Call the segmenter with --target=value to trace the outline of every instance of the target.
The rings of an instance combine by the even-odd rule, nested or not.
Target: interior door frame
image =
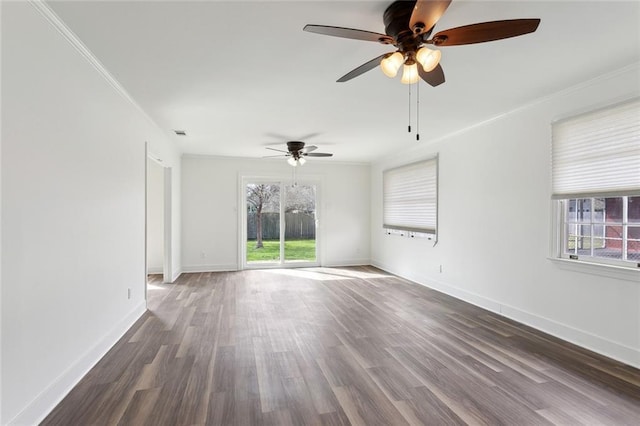
[[[247,234],[247,214],[246,195],[245,188],[248,183],[276,183],[281,185],[281,197],[284,192],[282,189],[285,185],[290,184],[291,176],[286,176],[281,174],[267,175],[248,175],[240,174],[238,180],[239,184],[238,201],[238,226],[239,230],[238,234],[239,238],[238,247],[238,270],[253,269],[275,269],[292,268],[317,267],[322,265],[322,241],[324,237],[322,230],[322,220],[323,215],[322,206],[322,177],[315,175],[303,176],[296,179],[296,183],[302,185],[315,185],[316,189],[315,211],[316,231],[316,258],[315,262],[286,262],[283,249],[281,249],[282,256],[278,262],[269,263],[249,264],[246,260]],[[284,234],[285,230],[282,225],[285,219],[284,212],[284,204],[281,199],[280,207],[281,233],[280,242],[284,245]]]
[[[145,145],[145,208],[144,259],[145,301],[147,297],[147,288],[148,262],[147,258],[148,252],[148,225],[147,221],[148,207],[147,203],[149,179],[148,161],[152,161],[162,167],[163,171],[162,186],[163,184],[163,282],[168,283],[173,282],[172,269],[172,168],[165,165],[160,157],[151,152],[148,141]]]

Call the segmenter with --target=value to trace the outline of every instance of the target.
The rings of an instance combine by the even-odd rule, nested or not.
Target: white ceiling
[[[483,21],[519,18],[542,18],[536,33],[511,39],[482,44],[442,48],[442,61],[447,83],[435,88],[420,83],[420,143],[408,132],[408,87],[386,77],[377,68],[347,83],[335,83],[336,79],[359,65],[391,49],[380,44],[318,35],[301,31],[307,23],[363,29],[383,33],[382,14],[391,1],[262,1],[133,1],[101,2],[93,1],[49,2],[50,6],[166,133],[185,153],[251,157],[267,155],[266,146],[301,138],[323,151],[334,152],[334,159],[317,159],[313,161],[370,161],[393,151],[436,139],[570,86],[640,61],[640,1],[454,1],[436,26],[436,31]],[[174,136],[172,129],[186,129],[187,137]]]

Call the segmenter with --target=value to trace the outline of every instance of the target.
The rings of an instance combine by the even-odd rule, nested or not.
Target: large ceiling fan
[[[332,157],[333,153],[324,153],[314,152],[318,147],[313,145],[305,146],[305,142],[297,141],[290,141],[285,143],[287,144],[287,151],[268,147],[266,149],[283,153],[283,154],[274,155],[269,157],[278,157],[283,156],[288,157],[288,163],[295,167],[298,165],[303,165],[306,161],[305,157]]]
[[[338,37],[376,42],[397,47],[396,51],[383,54],[363,64],[341,77],[337,82],[346,82],[380,65],[384,73],[389,77],[395,77],[399,69],[403,65],[402,83],[411,84],[415,83],[421,78],[433,87],[443,84],[445,80],[442,68],[439,63],[441,51],[429,49],[427,45],[440,47],[480,43],[514,37],[534,32],[540,23],[540,19],[519,19],[495,21],[472,24],[441,31],[430,37],[435,26],[450,4],[452,0],[419,0],[417,1],[395,1],[384,11],[383,20],[385,27],[385,34],[356,29],[319,25],[306,25],[303,31]]]

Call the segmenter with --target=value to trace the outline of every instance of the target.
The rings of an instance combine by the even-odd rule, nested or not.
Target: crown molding
[[[377,164],[386,162],[390,158],[400,158],[405,155],[420,152],[427,145],[438,143],[468,132],[474,129],[479,128],[517,113],[552,100],[566,96],[602,82],[615,78],[628,72],[636,71],[640,73],[640,62],[635,62],[620,68],[606,73],[568,87],[564,89],[537,98],[511,109],[495,115],[484,120],[479,121],[457,130],[429,140],[425,139],[424,144],[418,144],[405,150],[400,154],[396,154],[386,155],[373,160],[371,164]],[[636,97],[638,95],[629,95],[623,98],[613,100],[612,103],[622,102]]]
[[[117,81],[100,61],[79,38],[49,6],[44,0],[27,0],[49,23],[54,28],[60,33],[63,37],[106,81],[115,91],[133,106],[151,123],[160,130],[162,129],[146,112],[134,99],[122,85]]]

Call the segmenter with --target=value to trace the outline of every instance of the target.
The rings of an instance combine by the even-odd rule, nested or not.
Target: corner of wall
[[[633,366],[640,367],[638,308],[638,293],[636,288],[619,281],[626,272],[607,273],[601,280],[597,271],[558,271],[567,267],[560,264],[551,269],[548,261],[551,175],[548,151],[551,147],[550,128],[553,120],[639,96],[638,75],[640,63],[634,63],[537,99],[506,112],[398,154],[373,161],[371,171],[372,265],[499,314],[595,352]],[[443,236],[433,257],[413,251],[412,244],[383,241],[377,228],[382,207],[381,186],[383,169],[436,151],[442,154],[439,230]],[[503,203],[520,205],[526,220],[496,208],[498,196]],[[430,259],[434,264],[444,261],[455,267],[455,274],[439,275],[429,269]],[[522,235],[536,235],[528,244],[522,244]],[[474,205],[474,214],[468,215],[467,205]],[[582,303],[576,302],[578,292]],[[483,166],[492,163],[491,169]]]
[[[33,57],[43,62],[48,60],[54,69],[70,77],[68,83],[78,89],[78,97],[69,96],[69,100],[57,93],[63,91],[67,82],[56,81],[51,77],[52,73],[38,71],[47,67],[31,67],[43,87],[52,88],[51,94],[41,92],[31,93],[45,109],[50,102],[54,108],[60,108],[61,115],[72,126],[76,125],[95,134],[97,144],[102,136],[107,139],[105,130],[111,130],[120,137],[111,139],[119,142],[112,144],[105,144],[113,155],[99,156],[85,152],[81,153],[90,157],[100,157],[100,164],[106,168],[106,163],[114,158],[123,158],[128,161],[123,171],[132,190],[130,196],[123,203],[129,203],[135,209],[140,207],[143,200],[140,196],[142,169],[142,162],[138,165],[133,163],[139,153],[137,143],[150,136],[158,142],[179,166],[180,157],[177,148],[161,129],[146,113],[89,50],[51,9],[44,0],[30,0],[29,4],[9,7],[0,1],[0,10],[4,10],[5,24],[13,18],[14,8],[26,20],[15,20],[13,26],[6,25],[2,30],[5,37],[3,48],[7,47],[7,43],[10,39],[14,51],[21,50],[21,57]],[[146,310],[144,299],[131,309],[139,300],[124,302],[124,296],[116,302],[109,301],[111,305],[95,311],[97,320],[89,333],[85,333],[83,340],[76,335],[70,340],[74,345],[73,360],[61,351],[51,350],[48,358],[57,360],[55,365],[47,370],[45,375],[29,371],[29,366],[37,356],[37,352],[28,349],[16,355],[16,346],[9,336],[20,336],[21,341],[27,341],[31,345],[37,345],[41,337],[46,333],[41,326],[36,325],[27,330],[26,326],[16,330],[20,325],[15,322],[4,320],[0,325],[10,329],[10,333],[1,332],[0,341],[0,365],[7,364],[4,369],[5,374],[0,377],[0,424],[37,424],[66,394],[83,376],[118,340]],[[121,273],[114,273],[111,281],[126,287],[125,281],[129,281],[143,289],[144,274],[142,246],[134,244],[143,232],[141,223],[128,217],[120,222],[111,221],[115,230],[132,229],[136,234],[130,234],[134,243],[126,245],[133,255],[126,257]],[[91,126],[92,120],[77,120],[77,115],[65,115],[82,102],[94,106],[100,117],[109,116],[112,122],[120,125],[107,129]],[[12,88],[19,106],[33,104],[30,98],[18,93],[22,87],[34,83],[26,78],[16,79],[19,84],[6,84],[3,94],[3,119],[8,113],[17,111],[16,117],[29,119],[20,112],[27,109],[16,108],[10,109],[12,105],[7,99],[8,88]],[[11,282],[11,289],[26,288],[8,272],[21,271],[17,262],[10,263],[7,259],[9,251],[5,250],[1,259],[4,264],[4,282]],[[9,177],[7,164],[20,164],[26,156],[8,158],[6,134],[2,134],[5,168],[4,175]],[[84,145],[85,140],[71,138],[67,136],[58,141],[63,149],[58,152],[74,152],[73,142]],[[21,75],[15,72],[22,62],[4,59],[3,75]],[[11,191],[5,191],[2,195],[4,202],[3,217],[7,220],[11,212],[6,207],[10,205],[15,206],[8,197]],[[0,310],[4,302],[11,307],[15,301],[12,294],[6,291],[10,288],[5,285],[4,298],[0,300]],[[90,300],[82,294],[74,306],[85,307]],[[35,177],[26,173],[20,174],[26,182],[37,182]],[[5,229],[2,239],[2,244],[8,247],[12,246]],[[104,247],[100,240],[87,237],[86,241],[92,241],[96,247]],[[64,327],[56,327],[55,332],[71,334],[73,332]],[[28,384],[22,393],[16,392],[15,384]],[[47,137],[32,137],[34,141],[52,141]],[[173,272],[177,278],[181,272],[177,263]],[[10,381],[6,372],[19,372]],[[69,155],[69,162],[80,164],[83,157],[78,161]],[[59,120],[52,120],[52,127],[63,125]],[[49,305],[53,311],[59,306],[52,300]],[[92,177],[99,178],[98,173],[103,173],[102,168],[97,173],[94,168]],[[20,36],[24,36],[28,43],[20,44]],[[110,242],[115,237],[99,235]],[[105,274],[101,270],[95,275],[104,278]],[[15,365],[17,360],[24,359],[23,365]],[[82,78],[72,79],[77,71]],[[40,55],[46,46],[48,55]],[[20,139],[16,139],[15,146],[21,146]],[[25,292],[26,296],[20,300],[29,300],[29,294]],[[62,354],[57,359],[53,358],[58,352]],[[5,308],[1,315],[9,315]],[[64,200],[59,200],[60,205],[66,205]],[[83,321],[78,321],[82,326],[87,327]],[[13,179],[5,179],[5,185]],[[9,400],[12,395],[17,402]],[[50,117],[46,112],[41,117]],[[128,143],[127,137],[131,138],[132,143]],[[5,133],[9,132],[5,123]],[[69,133],[73,133],[74,128],[70,128]],[[3,59],[7,52],[3,50]],[[111,182],[105,177],[104,182]],[[45,318],[46,314],[39,313]],[[56,317],[49,314],[49,318]]]
[[[52,383],[38,395],[19,413],[6,424],[27,425],[40,423],[103,356],[123,337],[126,332],[146,311],[146,301],[142,301],[124,318],[84,354]]]
[[[622,344],[551,319],[522,310],[456,287],[442,281],[420,276],[412,276],[395,272],[390,266],[378,261],[372,261],[373,266],[412,282],[437,291],[486,310],[521,323],[563,340],[640,369],[640,351]]]
[[[178,268],[176,271],[175,269],[172,275],[172,281],[170,282],[174,283],[182,274],[183,273],[182,268]]]

